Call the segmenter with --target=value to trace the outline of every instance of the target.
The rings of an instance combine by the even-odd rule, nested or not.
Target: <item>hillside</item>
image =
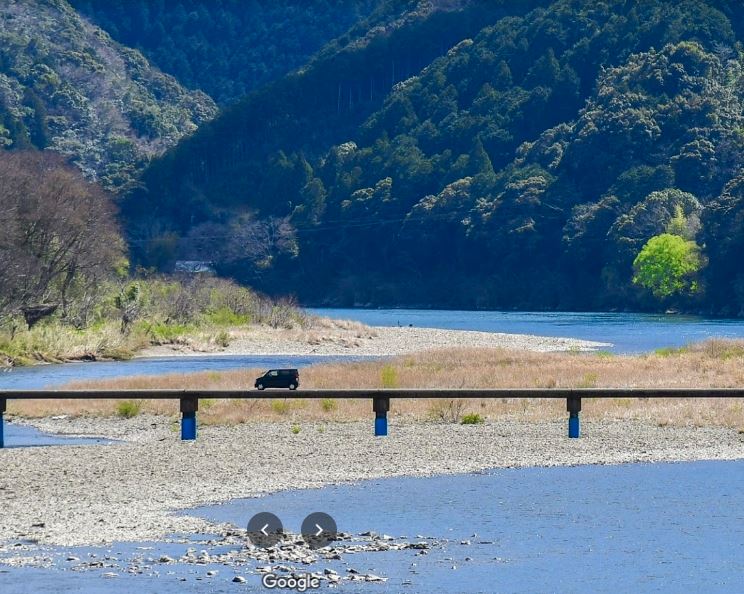
[[[342,34],[359,20],[368,16],[382,0],[311,0],[299,3],[291,0],[246,2],[242,0],[172,0],[166,3],[149,0],[70,0],[71,5],[90,18],[122,44],[138,49],[153,63],[189,88],[203,90],[220,103],[227,103],[268,82],[302,65],[328,41]]]
[[[83,19],[63,0],[2,0],[2,17],[0,21],[0,144],[10,149],[47,148],[69,156],[90,177],[97,177],[108,189],[119,189],[129,184],[150,158],[160,153],[216,115],[215,103],[203,93],[185,90],[174,78],[154,69],[140,53],[116,43],[104,32]]]
[[[306,187],[304,197],[315,196],[317,184],[306,184],[310,159],[316,164],[330,148],[356,134],[363,121],[382,106],[391,89],[420,70],[464,37],[480,30],[482,19],[511,13],[513,6],[507,2],[475,3],[472,8],[458,10],[459,2],[387,2],[375,17],[359,25],[342,38],[333,41],[300,70],[254,92],[224,110],[221,115],[158,160],[144,173],[144,188],[131,194],[124,207],[135,254],[147,265],[167,266],[175,260],[174,241],[200,222],[224,222],[239,214],[259,210],[262,217],[287,215],[303,198],[297,195],[297,187]],[[325,189],[318,188],[317,200],[324,200]],[[526,11],[526,2],[514,10]],[[400,10],[410,4],[413,8]]]
[[[744,310],[744,269],[740,261],[743,151],[741,45],[744,10],[738,2],[689,0],[673,4],[659,0],[640,3],[548,0],[531,3],[433,3],[404,14],[392,29],[381,29],[342,50],[332,45],[301,71],[247,98],[152,166],[144,176],[149,193],[133,193],[127,209],[141,259],[164,266],[179,253],[210,254],[224,272],[277,292],[294,292],[311,302],[542,308],[679,308],[737,314]],[[225,239],[288,216],[283,234],[298,241],[258,260]],[[679,278],[659,279],[637,270],[640,252],[652,238],[665,235],[651,250],[671,243],[680,259]],[[168,231],[170,255],[161,236],[143,231],[139,210]]]

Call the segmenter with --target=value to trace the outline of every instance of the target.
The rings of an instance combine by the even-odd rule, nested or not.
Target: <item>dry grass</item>
[[[711,341],[684,349],[639,356],[612,356],[605,353],[535,353],[494,349],[455,349],[429,352],[399,357],[389,361],[338,363],[309,367],[302,371],[303,388],[380,388],[390,384],[392,376],[399,388],[481,388],[532,387],[555,388],[586,387],[626,388],[641,387],[744,387],[744,342]],[[638,419],[664,425],[726,426],[744,430],[744,403],[731,399],[720,399],[703,403],[699,400],[654,399],[650,400],[617,399],[613,400],[589,400],[583,404],[584,418]],[[331,406],[324,400],[307,401],[292,399],[290,393],[280,392],[277,399],[211,400],[200,407],[200,421],[208,423],[233,424],[253,419],[301,421],[306,420],[343,421],[371,417],[371,405],[368,401],[342,400]],[[237,371],[122,378],[73,384],[71,388],[130,389],[166,388],[251,389],[260,370]],[[565,402],[549,400],[470,400],[452,407],[459,416],[473,412],[488,418],[511,417],[527,421],[565,418]],[[46,416],[52,414],[92,415],[116,415],[116,401],[9,402],[9,412],[29,416]],[[395,400],[391,414],[430,420],[442,419],[441,408],[449,403],[426,400]],[[142,412],[176,415],[178,403],[143,400]]]

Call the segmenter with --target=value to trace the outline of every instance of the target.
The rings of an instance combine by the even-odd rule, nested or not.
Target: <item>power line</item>
[[[358,219],[326,221],[318,225],[309,224],[299,225],[288,224],[292,225],[292,231],[299,233],[307,233],[348,229],[357,229],[388,225],[398,223],[425,223],[435,220],[447,219],[461,215],[472,214],[476,212],[472,207],[467,209],[449,211],[445,213],[430,214],[425,217],[412,217],[408,216],[383,219]],[[198,240],[216,239],[226,239],[234,237],[236,233],[222,233],[220,234],[199,236]],[[130,239],[129,244],[144,244],[159,240],[156,237],[147,239]]]

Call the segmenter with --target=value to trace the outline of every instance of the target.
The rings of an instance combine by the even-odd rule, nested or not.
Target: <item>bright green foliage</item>
[[[656,298],[663,299],[676,295],[695,293],[698,289],[698,284],[695,278],[701,268],[702,264],[698,246],[693,242],[676,235],[666,233],[654,237],[649,240],[638,255],[634,262],[635,275],[633,282],[651,291]]]
[[[271,408],[273,412],[277,414],[282,416],[286,415],[290,412],[291,408],[291,402],[285,399],[283,400],[271,400]]]
[[[117,414],[119,417],[127,419],[135,417],[140,414],[142,405],[140,401],[131,400],[127,401],[122,401],[117,404]]]
[[[321,407],[324,412],[334,412],[337,408],[337,402],[333,399],[321,399]]]
[[[381,371],[381,382],[383,388],[395,388],[399,387],[398,373],[395,367],[391,365],[385,365]]]
[[[463,425],[472,425],[481,424],[485,422],[485,420],[480,414],[476,413],[465,414],[462,418],[461,423]]]

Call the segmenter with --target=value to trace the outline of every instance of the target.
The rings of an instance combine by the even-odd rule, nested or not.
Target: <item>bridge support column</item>
[[[387,436],[388,432],[387,421],[387,413],[390,407],[390,399],[386,397],[377,397],[373,399],[373,410],[375,413],[375,436]]]
[[[581,398],[577,397],[572,397],[567,399],[567,409],[569,413],[568,432],[568,438],[579,438],[580,434],[580,426],[579,413],[581,410]]]
[[[4,447],[4,414],[6,410],[6,406],[7,402],[6,399],[0,399],[0,449]]]
[[[181,440],[195,440],[197,433],[197,424],[196,413],[198,409],[198,398],[181,398],[180,403],[180,410],[182,414],[181,427]]]

